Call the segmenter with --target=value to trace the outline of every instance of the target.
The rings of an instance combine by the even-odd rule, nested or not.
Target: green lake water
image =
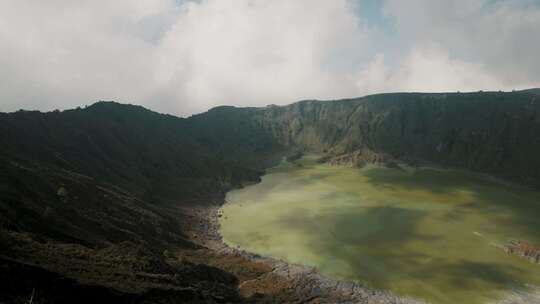
[[[369,166],[361,169],[320,164],[312,156],[303,158],[295,164],[285,162],[267,172],[261,183],[229,192],[220,222],[223,239],[229,244],[252,252],[318,268],[321,273],[335,278],[366,283],[370,287],[392,291],[400,295],[423,299],[433,303],[495,303],[513,290],[523,290],[530,286],[540,286],[540,266],[515,256],[507,254],[494,246],[514,238],[540,245],[540,193],[519,187],[502,184],[471,173],[460,171],[424,168],[403,170]]]

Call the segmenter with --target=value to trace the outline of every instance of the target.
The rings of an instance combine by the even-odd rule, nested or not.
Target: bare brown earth
[[[219,224],[218,219],[221,215],[219,206],[213,206],[194,210],[194,218],[199,219],[199,225],[192,226],[191,234],[198,238],[203,248],[183,255],[184,258],[193,262],[202,262],[234,274],[239,280],[239,291],[241,296],[248,299],[264,303],[404,303],[420,303],[420,301],[402,298],[390,293],[371,289],[365,286],[351,282],[344,282],[326,277],[318,273],[316,269],[299,265],[290,264],[283,261],[250,253],[240,249],[233,248],[224,243],[219,232]]]
[[[159,114],[137,106],[100,102],[85,108],[45,113],[30,111],[0,114],[0,303],[55,303],[235,303],[239,302],[372,303],[408,303],[394,296],[349,283],[337,282],[321,276],[313,270],[225,247],[217,233],[216,214],[226,192],[258,179],[276,158],[292,151],[309,151],[328,155],[328,161],[359,166],[367,162],[384,162],[418,160],[484,173],[522,184],[540,187],[540,140],[540,101],[537,91],[511,92],[495,92],[424,94],[384,94],[331,102],[305,101],[282,107],[248,108],[220,107],[186,119]]]
[[[183,247],[171,248],[160,252],[143,243],[126,241],[99,248],[93,248],[78,244],[69,244],[27,233],[3,232],[0,256],[1,278],[4,283],[0,289],[2,300],[8,303],[26,303],[33,296],[35,303],[57,303],[107,301],[113,300],[119,303],[356,303],[419,303],[412,300],[402,299],[389,293],[373,290],[354,283],[338,281],[322,276],[314,269],[256,255],[229,247],[222,242],[218,230],[219,205],[183,210],[192,214],[185,228],[196,245],[189,249]],[[18,275],[24,272],[24,278]]]

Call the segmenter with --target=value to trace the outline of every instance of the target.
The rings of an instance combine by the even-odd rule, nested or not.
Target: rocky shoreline
[[[299,302],[318,303],[342,303],[397,304],[417,304],[426,302],[418,300],[400,297],[390,292],[375,290],[361,284],[353,282],[344,282],[321,275],[315,268],[300,265],[290,264],[284,261],[251,253],[246,251],[228,246],[223,240],[219,232],[219,218],[221,214],[221,204],[216,204],[197,210],[197,216],[201,220],[196,233],[201,244],[220,255],[243,258],[254,263],[263,264],[270,268],[272,273],[265,273],[264,276],[272,275],[281,278],[296,295]],[[261,277],[240,283],[241,292],[250,294],[259,293],[258,285],[265,285],[262,281],[266,278]]]
[[[342,281],[325,276],[319,273],[316,268],[302,265],[293,264],[277,259],[252,253],[242,249],[232,247],[225,243],[220,233],[219,217],[223,216],[222,208],[226,201],[221,197],[213,200],[212,204],[197,208],[195,214],[197,225],[191,227],[193,232],[192,238],[198,243],[218,255],[230,258],[240,258],[245,261],[267,267],[268,271],[259,277],[244,280],[240,279],[239,285],[240,293],[248,299],[259,293],[266,293],[276,285],[285,284],[295,297],[289,295],[276,301],[261,301],[265,303],[287,302],[310,303],[339,303],[402,304],[427,303],[419,299],[404,298],[387,291],[377,290],[359,283]],[[496,303],[512,304],[531,303],[540,303],[540,299],[538,289],[531,288],[526,290],[511,290],[507,297]],[[525,242],[516,241],[501,247],[508,253],[518,255],[535,263],[539,263],[540,251]],[[352,158],[343,157],[338,161],[323,159],[319,160],[332,165],[349,165],[360,167],[365,164],[374,163],[389,167],[400,166],[391,159],[381,158],[376,161],[370,159],[365,162],[350,161]],[[513,183],[482,173],[476,174],[497,183],[508,185]],[[272,282],[264,282],[264,277],[270,275],[275,276]],[[422,164],[428,167],[439,169],[449,169],[431,164]],[[421,167],[420,163],[411,164],[416,168]],[[241,263],[235,267],[246,267]],[[357,160],[358,156],[352,159]]]
[[[519,240],[512,240],[507,244],[502,246],[502,248],[505,252],[519,256],[532,262],[538,264],[540,263],[540,249],[536,247],[525,241]]]

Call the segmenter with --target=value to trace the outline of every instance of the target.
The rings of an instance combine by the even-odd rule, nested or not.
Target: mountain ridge
[[[9,244],[8,256],[22,256],[20,263],[37,263],[47,270],[84,282],[97,282],[114,289],[122,282],[107,283],[108,271],[80,260],[79,256],[92,256],[104,250],[123,256],[150,254],[156,265],[172,263],[174,271],[189,272],[224,258],[201,245],[200,232],[208,228],[205,210],[223,204],[226,191],[258,181],[264,170],[285,156],[306,152],[320,153],[326,162],[359,166],[372,162],[386,163],[403,162],[414,164],[426,162],[489,174],[503,179],[538,188],[540,184],[540,139],[540,98],[536,89],[511,92],[430,93],[388,93],[335,101],[304,100],[287,106],[241,107],[222,106],[185,118],[154,112],[143,107],[112,102],[99,102],[84,108],[52,112],[24,111],[0,114],[0,221]],[[217,269],[205,268],[203,272],[213,279],[176,281],[167,277],[167,283],[156,283],[157,288],[191,288],[201,301],[242,300],[237,293],[238,283]],[[210,257],[205,263],[178,262],[169,255],[202,250]],[[118,266],[144,270],[146,278],[172,274],[161,269],[147,269],[136,263]],[[207,283],[213,280],[222,284],[221,295],[207,296]],[[130,276],[122,280],[132,282],[134,293],[148,284]],[[67,271],[58,261],[63,261],[81,272]],[[113,265],[114,256],[102,256],[103,263]],[[226,257],[228,268],[237,269],[234,259]],[[269,292],[262,298],[274,300],[277,294]],[[66,243],[78,249],[65,250]],[[109,271],[126,271],[115,266]],[[40,254],[44,247],[49,254]]]

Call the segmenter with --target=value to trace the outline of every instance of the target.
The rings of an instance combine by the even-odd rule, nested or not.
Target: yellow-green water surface
[[[524,289],[526,285],[540,286],[540,266],[506,253],[494,246],[513,238],[526,240],[540,246],[540,193],[518,187],[502,184],[467,172],[424,168],[403,170],[369,166],[361,169],[317,164],[312,157],[307,157],[294,164],[284,162],[264,175],[261,183],[229,192],[221,221],[221,233],[227,243],[257,253],[296,263],[317,267],[322,273],[340,279],[363,282],[374,288],[389,290],[401,295],[424,299],[432,303],[495,303],[511,290]]]

